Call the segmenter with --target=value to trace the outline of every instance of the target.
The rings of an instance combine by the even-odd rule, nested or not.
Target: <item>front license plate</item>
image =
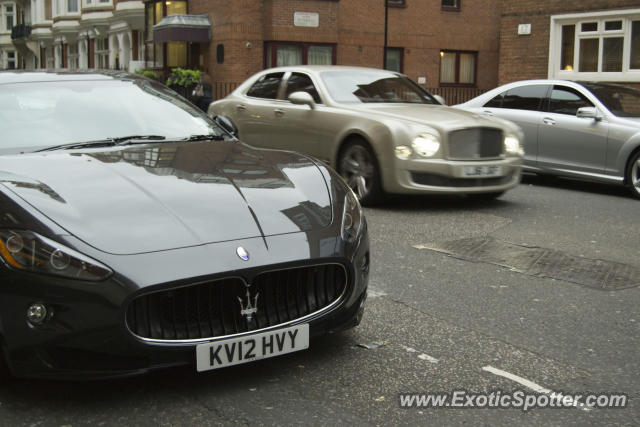
[[[200,372],[240,364],[302,350],[309,348],[309,324],[302,324],[291,327],[219,341],[200,344],[196,346],[196,353],[197,371]]]
[[[502,166],[496,165],[486,165],[484,166],[464,166],[462,171],[463,177],[485,177],[502,176]]]

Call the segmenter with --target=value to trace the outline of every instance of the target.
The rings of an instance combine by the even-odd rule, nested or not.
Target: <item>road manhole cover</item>
[[[640,269],[629,265],[611,261],[573,256],[557,250],[544,248],[519,245],[486,237],[480,238],[469,238],[432,244],[413,246],[418,249],[428,249],[444,253],[457,258],[472,261],[489,263],[506,267],[524,274],[557,279],[579,284],[593,288],[604,290],[616,290],[634,287],[640,285]]]

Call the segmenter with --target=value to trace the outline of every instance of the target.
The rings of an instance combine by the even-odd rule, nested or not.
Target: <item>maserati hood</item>
[[[332,218],[328,187],[318,167],[307,158],[290,152],[254,149],[234,141],[193,143],[172,143],[114,148],[38,153],[0,157],[0,182],[43,214],[78,238],[100,250],[115,254],[130,254],[164,250],[231,240],[313,230],[328,226]]]

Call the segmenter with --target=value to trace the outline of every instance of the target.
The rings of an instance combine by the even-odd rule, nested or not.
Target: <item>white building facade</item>
[[[139,0],[20,0],[6,1],[0,0],[0,11],[8,10],[7,14],[1,16],[3,20],[0,29],[0,69],[66,69],[70,70],[103,69],[107,68],[134,71],[144,67],[144,28],[145,4]],[[14,25],[7,31],[10,16]]]

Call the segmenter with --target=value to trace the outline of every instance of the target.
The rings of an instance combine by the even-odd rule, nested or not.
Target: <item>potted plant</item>
[[[187,99],[191,100],[193,88],[197,85],[200,79],[201,71],[181,68],[172,68],[170,76],[167,79],[166,84],[171,88]]]

